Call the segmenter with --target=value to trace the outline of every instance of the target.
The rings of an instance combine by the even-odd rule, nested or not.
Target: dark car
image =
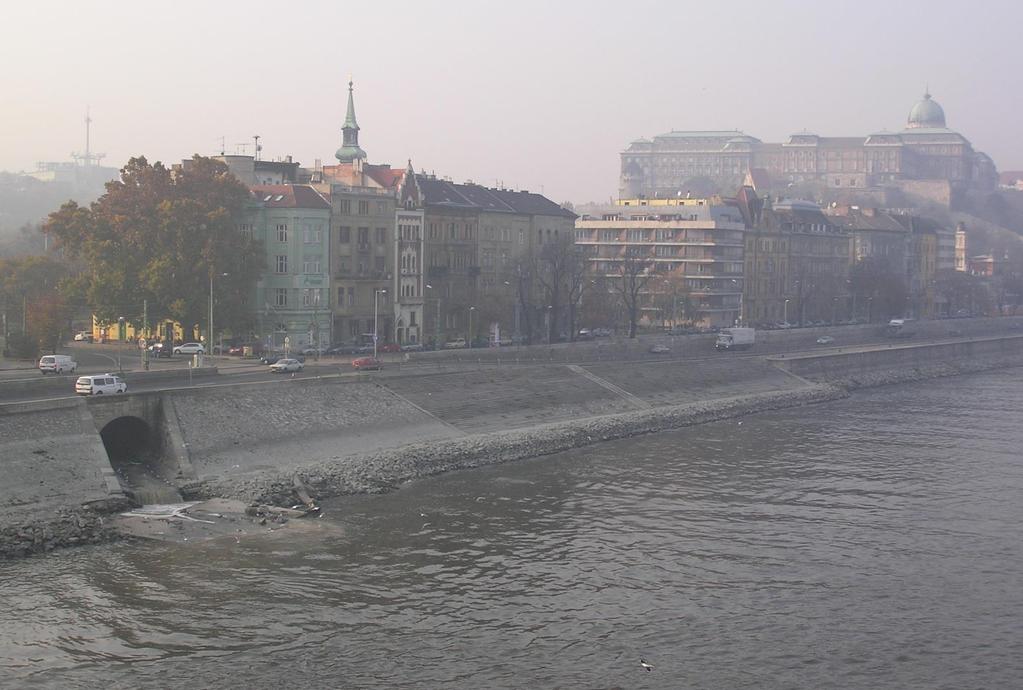
[[[151,344],[147,349],[151,357],[158,358],[171,358],[173,353],[172,348],[169,344],[161,342]]]
[[[260,358],[260,362],[264,364],[270,365],[274,364],[280,360],[287,358],[294,359],[301,363],[304,363],[305,359],[304,355],[296,353],[269,353],[264,355]]]

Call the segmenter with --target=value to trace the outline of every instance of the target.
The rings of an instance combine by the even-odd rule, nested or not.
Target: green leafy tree
[[[65,286],[69,297],[82,296],[102,324],[114,323],[121,317],[138,326],[142,321],[143,300],[147,300],[150,320],[170,318],[188,327],[207,323],[211,280],[215,280],[216,324],[237,331],[248,330],[251,321],[248,298],[263,266],[263,253],[257,241],[238,230],[249,191],[221,163],[197,155],[180,170],[169,170],[160,163],[150,164],[144,157],[132,158],[121,171],[121,180],[106,184],[106,193],[87,208],[70,201],[51,214],[44,228],[70,258],[82,260],[89,269]]]

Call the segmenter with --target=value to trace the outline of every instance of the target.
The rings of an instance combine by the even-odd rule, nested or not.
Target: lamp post
[[[872,322],[872,304],[873,296],[867,298],[867,322],[870,323]]]
[[[214,280],[215,272],[210,272],[209,299],[209,321],[208,344],[208,354],[213,354],[213,344],[214,340],[213,329],[214,301]],[[227,277],[230,273],[221,273],[221,277]]]
[[[472,350],[472,344],[473,340],[472,333],[472,315],[475,310],[475,306],[470,306],[468,309],[468,339],[468,348]]]
[[[551,331],[551,322],[550,318],[552,307],[552,305],[548,305],[546,308],[545,317],[545,327],[547,338],[547,343],[549,346],[552,342]]]
[[[438,349],[441,347],[441,301],[439,296],[436,297],[437,309],[437,313],[435,327],[435,343],[434,347]],[[425,288],[433,290],[433,286],[430,284],[425,284]]]
[[[121,358],[121,352],[125,335],[125,318],[121,315],[118,319],[118,334],[117,357],[118,372],[123,373]]]
[[[373,355],[376,359],[378,352],[378,299],[380,294],[387,294],[387,289],[374,289],[374,319],[373,342]]]
[[[787,319],[787,315],[788,305],[791,300],[785,298],[783,306],[783,322],[787,328],[788,323]]]

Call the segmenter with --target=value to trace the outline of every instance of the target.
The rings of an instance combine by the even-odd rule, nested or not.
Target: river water
[[[115,544],[0,564],[0,685],[12,687],[253,688],[272,687],[377,688],[1009,688],[1023,683],[1023,426],[1023,369],[860,392],[849,400],[607,444],[551,457],[431,478],[388,495],[328,501],[325,516],[337,529],[311,533],[282,531],[269,538],[195,545]]]

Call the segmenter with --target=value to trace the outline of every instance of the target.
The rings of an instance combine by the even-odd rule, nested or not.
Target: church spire
[[[355,112],[353,90],[353,82],[350,75],[348,85],[349,89],[346,116],[342,128],[342,146],[336,151],[335,156],[341,163],[350,163],[357,159],[366,159],[366,152],[359,147],[358,138],[359,127],[357,123]]]

